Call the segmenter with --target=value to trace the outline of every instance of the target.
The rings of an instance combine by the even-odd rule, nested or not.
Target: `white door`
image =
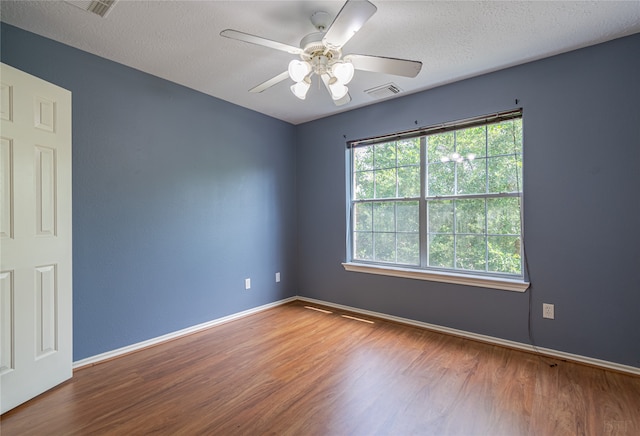
[[[4,64],[0,64],[1,95],[0,202],[0,414],[5,412],[51,388],[72,376],[72,252],[71,179],[71,92]]]

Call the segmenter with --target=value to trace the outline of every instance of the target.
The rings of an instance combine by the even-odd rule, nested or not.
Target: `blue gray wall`
[[[525,343],[529,341],[527,327],[529,294],[371,275],[344,271],[346,222],[345,141],[385,134],[519,107],[523,108],[524,142],[524,229],[531,284],[533,337],[539,346],[640,367],[640,55],[640,34],[626,38],[482,76],[301,125],[297,128],[298,168],[299,289],[305,296]],[[555,304],[555,320],[542,319],[542,302]]]
[[[529,340],[527,324],[529,294],[345,272],[340,263],[345,260],[346,212],[345,140],[372,136],[519,107],[524,109],[525,238],[531,282],[533,336],[539,346],[640,367],[640,218],[640,57],[640,34],[475,78],[297,126],[287,124],[37,36],[2,23],[2,61],[73,91],[74,356],[77,360],[296,294],[525,343]],[[556,320],[542,320],[542,302],[555,304]],[[252,277],[252,291],[243,291],[244,277]],[[282,283],[274,283],[274,272],[282,272]]]
[[[74,361],[278,300],[296,295],[295,242],[296,230],[294,126],[18,29],[2,23],[2,61],[73,92],[73,163]],[[252,278],[252,290],[244,291],[244,278]],[[275,272],[281,272],[282,282],[275,283]]]

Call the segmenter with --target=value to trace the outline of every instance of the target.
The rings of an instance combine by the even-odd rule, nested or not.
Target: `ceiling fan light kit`
[[[378,9],[367,0],[347,0],[331,25],[327,26],[329,15],[325,12],[316,12],[311,17],[311,21],[318,31],[305,36],[301,41],[299,48],[235,30],[226,29],[219,34],[225,37],[259,45],[297,55],[301,58],[293,60],[289,63],[287,71],[276,76],[251,89],[250,92],[261,92],[289,77],[296,83],[289,88],[297,98],[304,100],[311,85],[311,79],[313,75],[319,76],[335,104],[339,106],[352,101],[346,85],[353,79],[355,69],[411,77],[415,77],[420,72],[422,63],[418,61],[354,54],[342,57],[342,48]]]
[[[307,62],[302,61],[298,60],[292,60],[289,64],[288,68],[288,72],[291,79],[295,82],[299,82],[303,80],[312,70],[311,65]]]
[[[305,77],[300,81],[291,86],[290,88],[293,94],[298,98],[302,100],[306,100],[306,95],[311,85],[311,80],[307,77]]]
[[[333,100],[339,100],[345,96],[348,92],[348,88],[343,84],[335,77],[331,77],[329,81],[329,89]]]
[[[332,72],[334,77],[342,83],[346,85],[351,81],[354,75],[355,70],[352,63],[343,61],[341,62],[337,62],[332,65]]]

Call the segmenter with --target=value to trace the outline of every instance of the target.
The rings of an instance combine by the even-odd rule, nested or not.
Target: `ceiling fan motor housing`
[[[339,60],[342,54],[340,49],[331,49],[325,46],[322,41],[324,34],[323,32],[316,32],[308,35],[303,38],[300,43],[300,48],[304,49],[300,56],[302,60],[310,63],[315,74],[321,75],[327,73],[330,64],[335,60]]]

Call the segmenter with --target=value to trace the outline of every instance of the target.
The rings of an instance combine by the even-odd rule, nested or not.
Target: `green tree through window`
[[[395,265],[412,268],[450,270],[477,274],[522,276],[522,232],[521,217],[522,181],[522,117],[519,111],[483,120],[474,120],[451,125],[447,128],[429,129],[401,135],[394,139],[355,143],[351,147],[351,219],[350,260]]]

